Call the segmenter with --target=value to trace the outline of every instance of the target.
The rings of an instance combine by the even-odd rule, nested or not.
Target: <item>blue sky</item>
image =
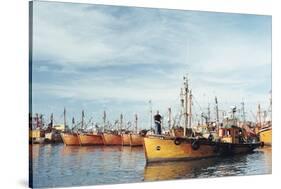
[[[33,9],[32,90],[32,106],[33,112],[43,113],[47,118],[53,111],[56,122],[62,122],[63,107],[67,108],[68,122],[72,116],[80,120],[81,109],[85,110],[86,117],[94,117],[94,121],[101,122],[103,110],[107,110],[110,121],[117,119],[122,112],[126,120],[132,120],[135,113],[139,113],[140,125],[144,128],[149,128],[149,106],[148,101],[152,99],[153,111],[159,110],[166,117],[168,107],[172,107],[172,111],[174,115],[179,111],[179,95],[183,75],[188,73],[195,100],[194,109],[200,115],[200,110],[205,111],[209,102],[212,110],[214,105],[214,96],[218,97],[220,109],[228,110],[231,105],[240,105],[241,101],[245,101],[248,118],[253,119],[249,110],[256,111],[257,104],[261,102],[263,109],[268,107],[269,92],[271,88],[271,16],[189,11],[111,6],[67,3],[45,2],[35,1]]]

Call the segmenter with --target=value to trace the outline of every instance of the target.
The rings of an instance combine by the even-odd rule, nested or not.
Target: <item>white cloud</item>
[[[164,109],[177,103],[183,74],[189,73],[194,94],[203,106],[207,106],[208,102],[212,102],[215,95],[219,97],[220,101],[224,104],[240,103],[243,98],[253,107],[259,102],[266,104],[266,95],[270,89],[270,66],[271,62],[270,19],[264,21],[263,17],[247,16],[253,25],[248,26],[243,16],[225,14],[168,10],[124,8],[101,6],[88,6],[88,5],[35,2],[33,30],[33,55],[34,73],[56,73],[61,77],[37,75],[33,77],[33,96],[52,97],[60,99],[74,99],[83,103],[87,101],[105,101],[112,99],[123,101],[141,101],[145,102],[151,99],[155,105]],[[115,69],[119,66],[128,66],[132,69]],[[108,72],[96,70],[100,67],[104,67]],[[95,69],[95,74],[86,72],[90,69]],[[137,70],[141,68],[147,68],[147,72]]]

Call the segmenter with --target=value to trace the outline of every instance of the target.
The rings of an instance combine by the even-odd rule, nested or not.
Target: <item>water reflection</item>
[[[199,160],[184,162],[178,162],[156,163],[146,165],[143,149],[142,147],[103,146],[73,146],[55,145],[52,144],[48,145],[33,145],[31,152],[34,187],[53,187],[72,186],[87,185],[110,184],[162,180],[195,178],[239,175],[260,174],[271,173],[271,148],[260,149],[251,154],[222,158],[214,158]]]
[[[212,165],[216,161],[213,159],[207,159],[203,160],[186,161],[176,162],[155,163],[146,164],[145,168],[144,175],[144,180],[146,181],[163,180],[176,179],[184,177],[188,175],[188,177],[195,177],[191,174],[198,172],[202,169],[206,168]]]
[[[150,163],[145,166],[144,173],[144,180],[147,181],[170,180],[174,179],[197,178],[205,178],[227,176],[239,176],[244,175],[263,174],[267,174],[271,173],[271,149],[266,148],[264,149],[260,149],[250,154],[246,154],[229,157],[221,157],[204,159],[200,160],[186,161],[176,162],[154,163]]]

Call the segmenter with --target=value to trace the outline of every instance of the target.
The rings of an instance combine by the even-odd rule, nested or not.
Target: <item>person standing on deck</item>
[[[161,135],[161,121],[162,117],[159,113],[159,110],[157,110],[157,112],[155,116],[154,115],[155,130],[155,134],[157,135]]]

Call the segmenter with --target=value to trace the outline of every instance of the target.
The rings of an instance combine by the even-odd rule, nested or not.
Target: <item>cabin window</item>
[[[231,135],[230,134],[230,130],[227,130],[227,136]]]

